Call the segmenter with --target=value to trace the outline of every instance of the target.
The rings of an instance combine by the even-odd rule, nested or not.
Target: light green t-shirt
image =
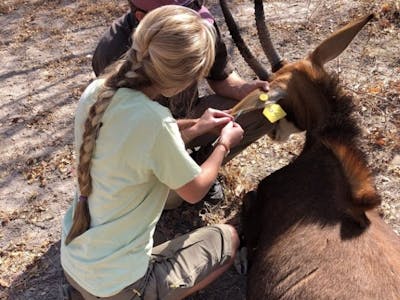
[[[115,94],[102,119],[102,123],[91,164],[91,171],[93,190],[88,200],[91,218],[91,228],[66,246],[64,240],[72,224],[73,210],[78,197],[77,192],[71,207],[64,216],[62,232],[61,263],[66,272],[85,289],[96,296],[105,297],[113,295],[142,277],[146,272],[153,245],[153,234],[170,189],[177,189],[192,180],[200,173],[201,169],[191,158],[186,151],[176,122],[168,109],[149,99],[141,92],[121,87]],[[78,105],[75,121],[75,143],[77,154],[81,144],[84,124],[90,107],[95,101],[98,90],[104,81],[96,80],[90,84],[83,94]]]

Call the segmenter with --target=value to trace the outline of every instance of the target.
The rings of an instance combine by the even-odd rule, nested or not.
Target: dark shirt
[[[121,57],[130,47],[132,43],[131,36],[133,29],[137,27],[138,23],[132,16],[130,12],[124,15],[113,22],[112,24],[104,34],[98,44],[95,50],[92,60],[92,67],[96,75],[97,76],[101,75],[106,67],[110,65]]]

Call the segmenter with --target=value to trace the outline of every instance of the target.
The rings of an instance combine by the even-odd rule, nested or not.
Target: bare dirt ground
[[[111,21],[127,9],[125,1],[107,0],[51,0],[2,0],[0,4],[0,226],[0,299],[58,299],[58,289],[64,280],[59,261],[60,221],[70,203],[74,185],[72,137],[74,111],[81,92],[94,77],[91,68],[91,55],[99,38]],[[332,71],[338,73],[346,90],[354,96],[357,108],[356,115],[363,130],[360,147],[367,153],[370,165],[376,176],[376,185],[383,199],[380,210],[385,221],[390,224],[396,233],[400,235],[400,60],[399,56],[400,36],[399,1],[336,0],[280,1],[271,0],[264,3],[272,36],[279,51],[288,61],[303,57],[332,31],[355,17],[374,11],[378,18],[365,27],[344,53],[327,66]],[[247,191],[255,187],[259,180],[293,160],[301,149],[304,137],[301,133],[283,144],[274,144],[266,137],[253,144],[220,171],[225,186],[226,200],[215,205],[201,204],[194,206],[184,205],[179,209],[164,213],[158,226],[157,240],[162,241],[206,224],[228,222],[238,225],[237,218],[240,208],[240,198]],[[232,269],[208,288],[190,299],[245,299],[245,276],[239,275]],[[252,49],[265,62],[256,38],[253,19],[253,7],[250,0],[231,1],[232,11]],[[237,71],[246,79],[253,79],[254,75],[241,58],[231,42],[217,0],[207,1],[209,9],[214,13],[226,40]]]

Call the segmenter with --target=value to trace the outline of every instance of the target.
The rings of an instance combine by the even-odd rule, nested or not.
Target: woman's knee
[[[219,224],[215,226],[217,226],[229,233],[229,235],[231,243],[232,253],[232,257],[234,257],[240,244],[240,239],[237,231],[234,226],[227,224]]]

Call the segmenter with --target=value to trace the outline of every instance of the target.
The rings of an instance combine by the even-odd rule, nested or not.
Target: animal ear
[[[329,37],[322,42],[311,54],[309,58],[313,63],[322,66],[327,62],[335,58],[342,53],[357,34],[363,27],[363,26],[375,16],[372,14],[369,15],[364,17],[347,25],[334,33]]]

